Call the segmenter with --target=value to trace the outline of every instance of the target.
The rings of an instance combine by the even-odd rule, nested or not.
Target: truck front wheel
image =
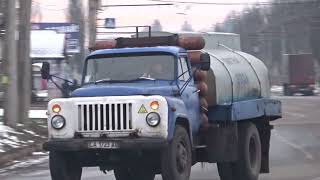
[[[71,158],[71,156],[61,152],[56,152],[52,151],[49,155],[49,163],[52,180],[81,180],[82,171],[82,167],[78,165],[80,164],[76,162],[75,161],[75,160]]]
[[[145,170],[141,168],[119,168],[114,170],[114,173],[116,180],[154,180],[155,176],[155,174],[154,173],[150,171],[150,172]]]
[[[221,180],[257,180],[259,176],[260,172],[261,164],[261,145],[259,133],[256,127],[253,123],[249,122],[250,123],[240,123],[238,126],[239,133],[238,158],[237,162],[227,162],[217,163],[219,173]]]
[[[164,180],[188,180],[190,176],[192,159],[191,145],[189,136],[187,130],[183,127],[179,125],[177,125],[175,129],[174,137],[162,154],[161,167],[162,172],[162,176]]]

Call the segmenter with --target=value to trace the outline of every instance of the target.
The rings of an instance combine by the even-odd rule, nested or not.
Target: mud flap
[[[227,124],[220,124],[215,126],[211,125],[205,136],[207,151],[208,162],[212,163],[221,162],[232,162],[237,160],[237,156],[238,148],[237,149],[238,141],[238,136],[237,123],[229,123]]]
[[[269,125],[269,123],[267,124],[262,124],[264,125],[258,124],[257,125],[260,137],[261,145],[261,156],[262,154],[261,168],[260,173],[268,173],[270,172],[269,163],[269,153],[270,145],[271,131],[273,128],[273,126]]]

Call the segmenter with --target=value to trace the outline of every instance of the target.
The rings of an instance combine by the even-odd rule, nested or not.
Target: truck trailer
[[[284,95],[288,96],[292,96],[296,93],[303,93],[301,94],[310,96],[314,95],[314,91],[316,86],[316,75],[315,71],[314,58],[312,54],[304,53],[306,54],[288,54],[284,55],[284,77],[285,77],[283,86],[284,91]]]
[[[222,180],[257,180],[260,173],[269,173],[269,156],[270,138],[272,126],[270,122],[281,118],[281,101],[270,98],[270,87],[267,69],[263,62],[248,54],[222,46],[211,49],[205,49],[205,40],[201,36],[171,35],[173,36],[121,38],[97,43],[92,52],[85,60],[81,85],[71,93],[71,97],[51,100],[48,105],[48,122],[49,140],[43,145],[44,149],[50,151],[50,172],[53,180],[81,180],[82,167],[99,167],[103,173],[113,170],[116,180],[153,180],[156,174],[161,174],[164,180],[188,180],[191,172],[191,167],[197,163],[217,163],[219,174]],[[48,80],[54,80],[50,73],[50,67],[48,63],[43,66],[42,77]]]

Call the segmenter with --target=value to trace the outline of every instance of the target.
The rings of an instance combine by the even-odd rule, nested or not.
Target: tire
[[[192,162],[192,155],[190,139],[187,130],[183,127],[179,125],[177,125],[175,129],[174,137],[162,154],[161,165],[162,176],[163,180],[189,180],[191,170]]]
[[[259,133],[255,125],[249,122],[250,123],[240,123],[238,126],[239,133],[238,158],[237,162],[229,162],[217,163],[219,174],[221,180],[258,180],[260,172],[261,166],[261,143]]]
[[[73,160],[72,160],[71,156],[64,153],[58,152],[50,152],[49,157],[49,163],[51,176],[52,180],[81,180],[82,171],[82,167],[78,163]]]
[[[314,92],[312,91],[307,91],[309,92],[304,92],[304,96],[314,96]]]
[[[116,169],[115,168],[114,173],[116,180],[154,180],[155,176],[156,175],[152,172],[147,172],[141,168],[137,169],[138,168],[122,168],[120,169]]]

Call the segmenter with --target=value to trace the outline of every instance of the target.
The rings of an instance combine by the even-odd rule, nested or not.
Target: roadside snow
[[[46,110],[30,110],[29,113],[29,118],[36,119],[46,119],[47,117],[46,112],[48,111]],[[4,112],[4,110],[2,109],[0,109],[0,116],[3,116]]]
[[[48,155],[48,153],[46,152],[33,152],[32,155],[37,155],[35,156],[42,155]]]
[[[271,88],[271,92],[276,93],[282,93],[283,91],[283,86],[281,86],[273,85]]]
[[[4,125],[3,122],[0,122],[0,152],[2,152],[2,153],[11,148],[17,148],[22,147],[26,145],[31,142],[29,142],[20,140],[18,137],[20,134],[20,136],[24,134],[25,133],[19,132],[9,127]]]
[[[7,167],[0,169],[0,174],[3,175],[4,175],[9,172],[8,171],[16,169],[26,168],[31,166],[43,163],[47,161],[48,161],[48,155],[44,153],[43,155],[35,155],[29,159],[28,159],[24,161],[14,161],[13,164]]]
[[[39,137],[41,136],[32,131],[24,129],[23,131],[34,136]]]
[[[19,135],[23,134],[23,133],[15,131],[15,130],[9,127],[4,125],[3,122],[0,122],[0,134],[3,133],[8,133],[17,134],[21,134]]]

